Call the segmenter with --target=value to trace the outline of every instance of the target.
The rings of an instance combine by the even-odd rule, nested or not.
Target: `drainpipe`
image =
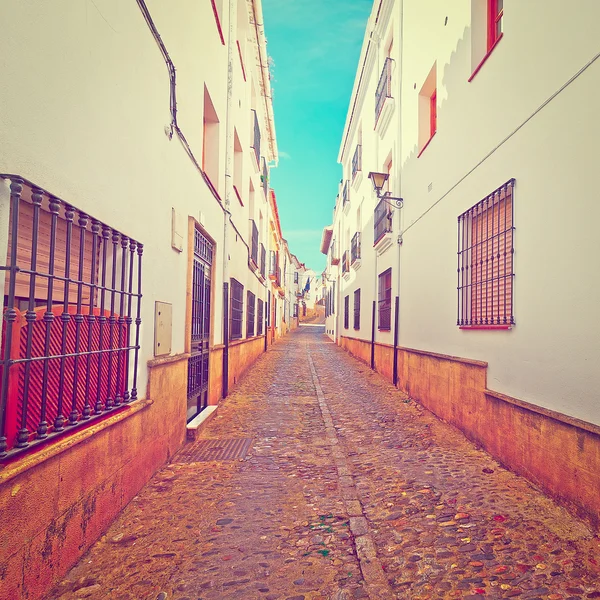
[[[228,22],[227,83],[226,126],[225,169],[225,182],[223,234],[223,249],[222,253],[223,259],[222,267],[223,285],[223,329],[224,343],[222,374],[223,380],[222,387],[224,399],[228,394],[229,360],[229,287],[228,266],[229,259],[228,246],[228,226],[231,215],[230,209],[233,192],[233,170],[234,158],[233,154],[234,138],[233,103],[233,76],[234,48],[236,36],[237,14],[237,0],[229,0]]]

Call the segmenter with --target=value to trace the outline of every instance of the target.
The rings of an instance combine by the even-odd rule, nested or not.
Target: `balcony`
[[[355,187],[359,186],[362,180],[362,144],[357,144],[352,160],[352,183]]]
[[[345,214],[348,214],[350,206],[349,180],[346,180],[344,184],[342,195],[343,201],[343,210]]]
[[[360,267],[361,263],[361,232],[356,232],[353,237],[351,241],[351,266],[356,270]]]
[[[346,280],[349,278],[350,270],[350,252],[346,251],[343,253],[342,260],[342,274]]]
[[[250,265],[254,270],[258,269],[259,263],[259,234],[258,229],[254,220],[250,220],[251,228],[251,233],[250,260]]]
[[[382,199],[375,208],[374,215],[374,247],[378,255],[380,255],[388,248],[392,245],[392,218],[393,214],[391,208],[387,202]]]
[[[281,268],[277,265],[279,265],[279,257],[278,252],[271,251],[270,259],[269,278],[275,285],[276,287],[281,288]]]
[[[337,253],[337,250],[335,241],[331,243],[330,252],[330,259],[331,265],[338,265],[340,261],[339,257]]]
[[[264,245],[260,243],[260,275],[263,281],[266,279],[266,250]]]
[[[254,123],[253,132],[253,139],[251,144],[251,148],[253,148],[256,161],[257,169],[260,169],[261,142],[261,136],[259,123],[256,111],[252,109]]]
[[[263,165],[262,170],[261,181],[264,193],[266,198],[268,199],[268,190],[269,186],[268,183],[269,179],[269,175],[267,163],[265,158],[263,156]]]
[[[385,62],[376,91],[375,106],[375,127],[383,137],[391,118],[394,108],[393,98],[391,92],[392,88],[391,84],[392,78],[392,59],[388,57]]]

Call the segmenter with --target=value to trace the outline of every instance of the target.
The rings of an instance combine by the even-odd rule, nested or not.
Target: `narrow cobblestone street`
[[[64,600],[78,598],[210,600],[214,599],[349,600],[356,598],[485,598],[569,599],[600,598],[599,541],[585,526],[522,479],[511,474],[453,429],[401,394],[378,375],[327,340],[321,327],[301,327],[263,355],[225,402],[194,445],[186,445],[130,504],[112,526],[49,597]],[[247,440],[244,458],[196,461],[205,440],[218,440],[214,453],[233,439]]]

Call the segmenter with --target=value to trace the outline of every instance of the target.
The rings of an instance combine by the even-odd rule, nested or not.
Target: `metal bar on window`
[[[139,350],[139,323],[135,348],[129,344],[129,326],[133,293],[130,267],[130,292],[127,291],[127,246],[132,254],[138,248],[138,317],[141,303],[141,246],[39,187],[17,176],[0,175],[11,183],[11,211],[9,235],[8,266],[0,266],[0,270],[7,272],[7,287],[0,395],[0,458],[15,455],[49,438],[64,434],[67,417],[70,430],[104,413],[106,396],[110,394],[120,401],[125,399],[130,367],[127,358],[131,349]],[[106,293],[111,294],[112,342],[107,344],[105,307]],[[108,240],[112,232],[121,241],[120,262],[114,245],[110,257]],[[111,288],[106,286],[110,258],[113,264]],[[120,284],[117,289],[115,258],[120,270]],[[107,354],[112,357],[112,369],[108,367]]]

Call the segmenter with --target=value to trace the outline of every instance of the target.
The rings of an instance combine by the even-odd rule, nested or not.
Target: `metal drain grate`
[[[237,460],[245,457],[252,444],[252,438],[236,438],[234,439],[209,439],[199,440],[183,449],[181,453],[176,457],[175,462],[181,463],[185,463],[209,461],[218,461]]]

